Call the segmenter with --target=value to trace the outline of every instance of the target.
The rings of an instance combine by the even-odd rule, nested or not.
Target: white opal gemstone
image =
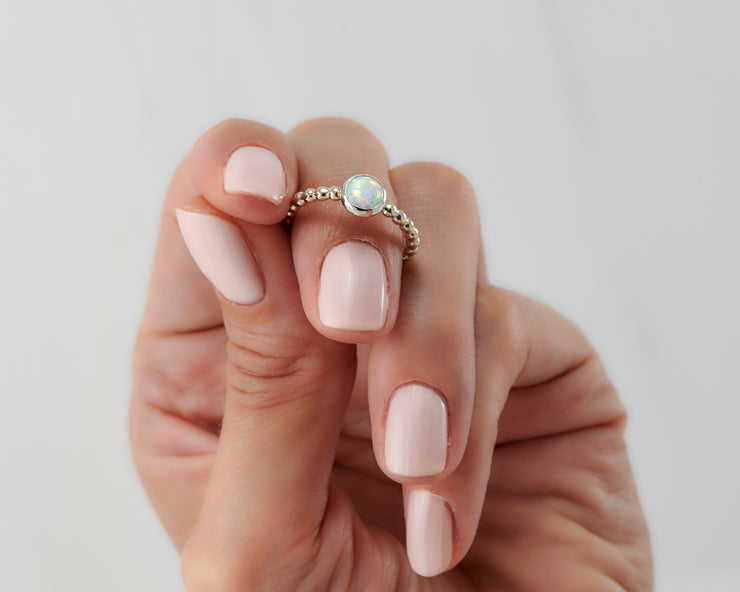
[[[382,184],[375,178],[369,175],[362,174],[353,176],[345,182],[342,193],[345,207],[351,212],[356,215],[363,216],[370,216],[376,214],[381,211],[386,200],[386,191]]]

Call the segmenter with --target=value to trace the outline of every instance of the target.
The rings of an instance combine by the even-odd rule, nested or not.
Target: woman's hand
[[[593,349],[574,326],[551,310],[524,297],[486,285],[475,198],[465,178],[447,167],[422,162],[389,170],[383,146],[363,127],[348,120],[322,119],[304,123],[286,135],[258,123],[234,120],[222,123],[202,137],[177,169],[166,197],[149,296],[134,355],[131,438],[135,461],[152,503],[182,556],[183,577],[190,590],[650,590],[652,576],[649,543],[623,440],[624,411]],[[380,178],[393,201],[413,218],[423,237],[419,254],[402,264],[403,234],[386,217],[354,218],[335,202],[314,203],[299,210],[290,236],[280,224],[298,188],[338,185],[357,172]]]

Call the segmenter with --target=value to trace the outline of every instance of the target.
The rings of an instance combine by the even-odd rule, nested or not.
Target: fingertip
[[[427,385],[417,382],[401,385],[391,395],[385,419],[385,436],[383,448],[385,469],[397,480],[435,476],[444,472],[448,462],[448,413],[446,400],[441,393]]]
[[[290,198],[296,190],[297,180],[297,165],[294,151],[282,131],[258,122],[236,119],[231,119],[220,123],[203,135],[194,146],[190,158],[195,189],[216,208],[238,219],[258,224],[276,224],[284,218],[290,205]]]
[[[295,269],[300,282],[301,294],[306,316],[317,331],[330,339],[345,343],[372,343],[386,336],[394,327],[398,311],[398,289],[400,284],[401,262],[392,260],[386,248],[368,240],[354,239],[329,242],[324,248],[326,252],[310,253],[293,245]]]
[[[287,196],[286,178],[285,167],[276,153],[269,149],[258,145],[245,145],[236,148],[229,156],[223,171],[223,183],[224,191],[236,197],[241,196],[250,196],[264,199],[276,205],[280,205]]]
[[[351,240],[332,247],[325,256],[320,272],[317,304],[319,320],[322,328],[346,331],[379,332],[385,327],[388,314],[388,277],[383,256],[375,246],[363,241]]]
[[[421,576],[432,577],[440,574],[448,569],[452,560],[454,551],[454,521],[452,508],[446,499],[425,489],[414,489],[408,494],[406,514],[406,546],[409,562],[414,572]]]

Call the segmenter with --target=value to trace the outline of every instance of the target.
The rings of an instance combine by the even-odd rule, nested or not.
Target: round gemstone
[[[343,197],[345,205],[349,211],[355,214],[363,216],[373,215],[379,212],[382,208],[385,202],[385,190],[382,184],[378,180],[371,176],[362,174],[363,175],[356,175],[347,180],[343,188]]]

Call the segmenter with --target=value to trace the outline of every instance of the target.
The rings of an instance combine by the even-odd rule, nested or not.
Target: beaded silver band
[[[308,204],[318,201],[342,201],[346,209],[353,214],[362,217],[373,216],[380,213],[389,218],[401,229],[405,237],[403,256],[405,262],[418,251],[420,244],[419,232],[411,219],[403,211],[393,204],[387,202],[387,195],[384,187],[376,178],[365,174],[351,176],[342,186],[310,188],[296,193],[292,200],[291,205],[284,220],[287,227],[291,225],[299,209]]]

